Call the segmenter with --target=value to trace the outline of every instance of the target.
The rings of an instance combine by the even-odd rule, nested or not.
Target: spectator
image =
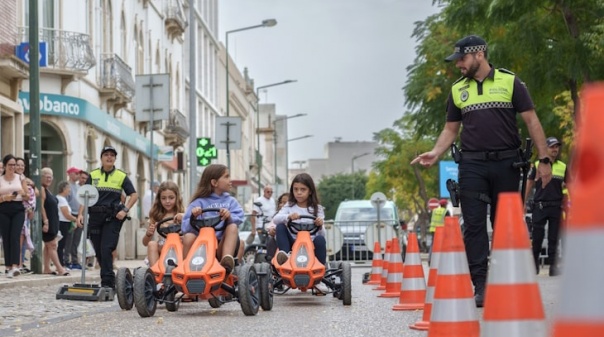
[[[43,221],[42,232],[42,239],[44,243],[43,273],[57,275],[68,276],[69,272],[63,268],[57,252],[57,242],[56,240],[60,225],[59,218],[59,211],[57,198],[48,190],[53,181],[53,172],[51,168],[46,167],[41,170],[42,200],[43,207],[41,208]],[[51,271],[50,266],[51,260],[57,270]]]
[[[258,197],[255,201],[263,204],[260,207],[255,205],[253,207],[252,215],[250,219],[251,223],[251,229],[250,236],[246,240],[246,244],[251,244],[254,240],[256,233],[256,223],[258,218],[260,214],[264,215],[268,221],[271,221],[273,216],[275,215],[276,203],[272,197],[273,193],[273,189],[270,185],[264,186],[264,191],[263,196]]]
[[[146,191],[142,201],[142,217],[145,221],[146,224],[149,220],[149,214],[151,210],[152,204],[152,202],[157,194],[160,186],[159,182],[155,181],[154,180],[151,184],[151,189],[150,189]]]
[[[73,226],[78,217],[74,216],[70,205],[67,199],[71,193],[71,182],[64,181],[58,184],[58,191],[57,195],[59,216],[59,229],[61,232],[63,237],[59,241],[57,250],[59,261],[64,262],[67,258],[67,248],[68,238],[72,236],[66,233],[73,231]],[[77,263],[77,252],[75,256]],[[62,264],[65,266],[68,264]],[[81,268],[75,268],[80,270]]]
[[[89,176],[89,174],[87,171],[81,170],[80,172],[78,185],[81,186],[85,185],[87,180]]]
[[[20,239],[20,269],[22,273],[30,273],[31,271],[24,266],[25,256],[27,250],[33,251],[34,247],[30,233],[30,221],[33,220],[34,213],[36,206],[36,197],[38,194],[32,180],[26,177],[26,182],[28,189],[29,199],[23,199],[23,205],[25,209],[25,220]],[[16,158],[16,165],[15,172],[24,176],[25,166],[25,160],[22,158]]]
[[[80,242],[83,229],[75,224],[75,222],[69,226],[69,234],[63,234],[65,239],[64,260],[66,266],[71,269],[82,269],[82,267],[79,263],[77,249]],[[72,167],[67,170],[68,178],[68,183],[70,187],[70,192],[66,197],[67,202],[72,216],[75,219],[80,206],[77,196],[78,184],[82,170],[75,167]],[[59,246],[59,256],[61,256],[61,250]],[[64,219],[71,219],[71,217],[64,217]]]
[[[4,256],[7,273],[7,277],[11,278],[20,275],[19,265],[20,263],[20,236],[25,219],[25,210],[22,200],[29,200],[28,190],[25,177],[16,172],[16,166],[17,160],[13,155],[9,154],[3,158],[2,162],[5,170],[0,177],[0,232],[3,239]]]

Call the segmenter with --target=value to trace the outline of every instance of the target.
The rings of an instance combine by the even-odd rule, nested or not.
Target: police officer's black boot
[[[476,285],[475,290],[475,295],[474,297],[477,309],[478,308],[482,308],[484,305],[484,295],[485,285],[483,284],[481,285]]]
[[[557,263],[557,259],[555,257],[551,257],[550,260],[549,276],[556,276],[560,275],[560,271],[559,267]]]

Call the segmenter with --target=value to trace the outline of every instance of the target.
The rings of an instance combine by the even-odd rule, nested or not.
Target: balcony
[[[100,71],[100,75],[98,79],[101,95],[102,98],[110,103],[119,107],[124,106],[131,101],[135,93],[135,85],[132,74],[131,68],[115,54],[103,54],[101,58]]]
[[[165,26],[169,36],[172,38],[180,38],[188,25],[187,21],[185,18],[181,0],[169,0],[166,7],[165,22]]]
[[[175,146],[182,146],[188,138],[189,134],[188,127],[187,118],[184,113],[177,109],[171,109],[169,113],[169,117],[168,121],[163,124],[164,126],[163,131],[165,140],[168,145]]]
[[[91,68],[96,65],[95,57],[91,45],[90,36],[86,34],[47,28],[41,28],[39,31],[39,40],[47,43],[48,53],[48,66],[40,68],[40,72],[56,73],[61,75],[65,78],[71,77],[72,80],[86,75]],[[17,44],[29,41],[29,27],[17,27]]]

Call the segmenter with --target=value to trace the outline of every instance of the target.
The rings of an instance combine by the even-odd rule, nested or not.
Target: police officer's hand
[[[116,218],[121,221],[122,220],[127,216],[127,213],[125,211],[121,210],[116,214]]]
[[[437,153],[433,151],[429,151],[421,154],[416,157],[416,158],[412,160],[410,164],[413,165],[417,163],[421,164],[420,165],[428,167],[431,166],[438,161],[439,157]]]
[[[225,208],[221,208],[219,213],[222,220],[225,220],[229,218],[231,213],[230,212],[229,210]]]
[[[552,177],[552,166],[547,164],[540,164],[542,165],[538,165],[536,177],[537,182],[540,178],[542,183],[542,188],[543,188],[551,181]]]

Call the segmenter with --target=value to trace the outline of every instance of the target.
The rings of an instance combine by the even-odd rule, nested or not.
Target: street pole
[[[37,56],[39,53],[39,36],[38,13],[38,0],[29,0],[29,18],[30,66],[30,109],[29,113],[30,119],[30,133],[29,148],[30,152],[29,161],[29,176],[33,181],[38,190],[42,189],[40,176],[41,164],[41,129],[39,96],[40,98],[39,64]],[[31,231],[35,248],[31,257],[31,269],[35,274],[42,274],[42,229],[40,225],[41,221],[41,206],[38,206],[35,211],[34,220],[31,224]],[[36,197],[36,205],[42,205],[41,196]]]
[[[189,20],[190,24],[189,33],[190,42],[189,49],[189,196],[193,195],[197,184],[196,181],[197,176],[196,145],[197,134],[196,111],[197,106],[196,89],[196,32],[197,24],[195,12],[195,1],[189,1]]]

